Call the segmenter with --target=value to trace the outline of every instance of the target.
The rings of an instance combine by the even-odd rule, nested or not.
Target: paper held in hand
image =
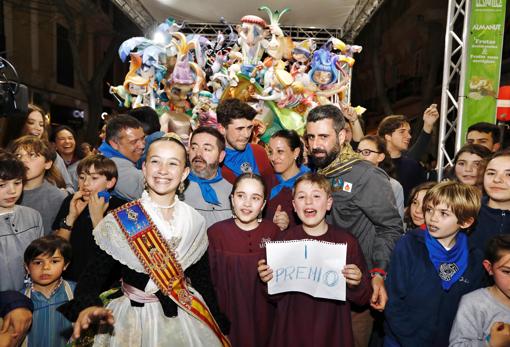
[[[270,242],[266,243],[267,263],[273,271],[273,277],[268,283],[268,294],[275,294],[283,292],[294,291],[306,293],[314,297],[346,301],[346,282],[342,270],[346,263],[347,245],[330,243],[313,240],[292,240],[294,241]]]

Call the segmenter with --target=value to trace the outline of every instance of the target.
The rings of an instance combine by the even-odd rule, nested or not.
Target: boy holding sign
[[[351,324],[350,303],[361,305],[368,304],[372,293],[370,281],[362,252],[356,239],[346,231],[327,224],[325,220],[326,212],[330,209],[332,204],[331,187],[327,179],[317,174],[307,173],[296,181],[293,192],[293,205],[296,212],[303,223],[277,235],[277,240],[284,241],[310,239],[326,242],[347,244],[347,254],[346,265],[342,271],[347,285],[346,295],[347,301],[318,298],[299,292],[289,292],[270,297],[277,303],[272,334],[268,346],[350,346],[354,344]],[[258,264],[259,276],[263,282],[268,282],[273,279],[273,270],[267,265],[265,260],[261,259]]]

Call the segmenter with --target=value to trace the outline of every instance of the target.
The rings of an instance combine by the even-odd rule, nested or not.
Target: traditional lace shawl
[[[208,246],[208,240],[205,228],[205,220],[197,211],[185,203],[177,199],[174,208],[173,217],[171,221],[164,220],[155,204],[150,198],[146,191],[140,200],[143,207],[147,212],[165,240],[170,248],[174,250],[177,260],[181,265],[184,270],[199,260],[206,251]],[[115,219],[112,214],[108,214],[96,227],[93,232],[94,237],[98,246],[116,260],[135,271],[142,273],[146,273],[145,269],[137,257],[133,252],[118,223]]]

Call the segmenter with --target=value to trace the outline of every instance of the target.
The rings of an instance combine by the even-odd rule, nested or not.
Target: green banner
[[[462,123],[462,138],[464,143],[467,129],[470,125],[479,122],[485,122],[496,123],[496,106],[500,75],[505,18],[506,0],[472,0],[469,29],[467,52],[467,59],[465,85],[465,96]]]

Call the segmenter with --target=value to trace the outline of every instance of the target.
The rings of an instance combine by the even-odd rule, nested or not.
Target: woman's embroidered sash
[[[223,334],[206,305],[188,289],[185,276],[181,266],[177,260],[173,251],[167,244],[152,220],[139,201],[133,201],[112,212],[131,248],[138,258],[151,278],[162,292],[167,295],[184,310],[207,325],[216,335],[224,346],[231,346],[229,341]]]

